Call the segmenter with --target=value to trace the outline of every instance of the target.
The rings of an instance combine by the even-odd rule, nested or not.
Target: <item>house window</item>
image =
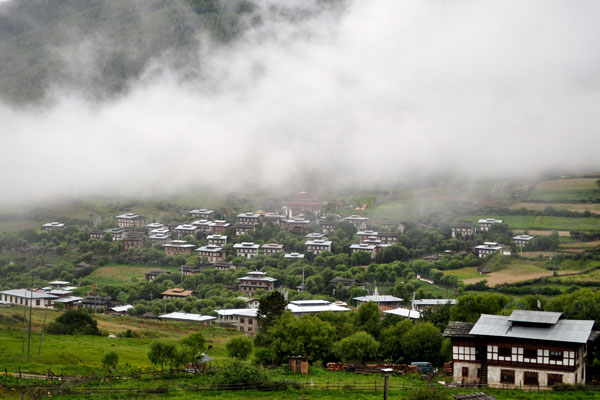
[[[526,349],[528,348],[524,349],[524,357],[526,362],[536,362],[537,360],[537,350],[535,349]]]
[[[500,381],[501,383],[510,384],[514,384],[515,382],[515,372],[514,370],[510,370],[502,369],[501,372]]]
[[[538,376],[538,372],[525,371],[524,374],[524,384],[526,385],[539,386]]]
[[[462,377],[464,378],[468,378],[469,374],[469,368],[467,367],[462,367]]]
[[[563,375],[561,374],[548,374],[548,386],[552,386],[556,384],[562,384],[563,380]]]
[[[453,359],[456,360],[460,360],[475,361],[475,347],[465,346],[453,346]]]
[[[550,351],[550,361],[562,361],[563,359],[563,351]]]
[[[245,324],[245,319],[243,318],[241,318],[240,317],[239,322],[243,324],[244,322]]]
[[[511,348],[509,347],[499,347],[498,350],[498,355],[500,360],[504,360],[506,359],[507,361],[511,359]]]
[[[40,300],[36,300],[36,306],[39,306],[40,304]]]
[[[248,332],[252,332],[252,327],[248,327],[247,330]]]

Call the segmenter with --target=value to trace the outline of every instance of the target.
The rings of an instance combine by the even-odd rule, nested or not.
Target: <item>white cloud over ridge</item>
[[[326,185],[375,185],[385,182],[401,182],[428,175],[450,173],[468,178],[530,175],[553,171],[586,171],[600,168],[597,150],[600,146],[600,52],[598,48],[600,3],[583,1],[451,1],[412,2],[393,0],[352,1],[341,15],[326,13],[294,24],[267,11],[274,0],[262,0],[265,23],[226,48],[213,48],[202,53],[205,70],[202,81],[180,83],[167,73],[151,73],[125,97],[98,105],[64,93],[54,105],[44,110],[16,110],[0,105],[0,185],[6,194],[0,202],[36,201],[49,195],[90,195],[108,192],[123,195],[172,193],[193,184],[226,190],[242,190],[255,185],[276,190],[291,188],[308,173],[321,175]],[[319,4],[305,1],[286,2],[292,12]]]

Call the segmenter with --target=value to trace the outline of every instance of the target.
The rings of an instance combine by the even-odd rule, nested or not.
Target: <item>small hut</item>
[[[308,357],[300,356],[291,356],[288,361],[291,368],[293,372],[299,372],[303,374],[308,374]]]

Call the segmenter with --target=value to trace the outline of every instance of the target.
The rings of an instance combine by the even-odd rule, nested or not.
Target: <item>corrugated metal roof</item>
[[[546,327],[514,326],[507,316],[500,316],[483,314],[469,333],[472,335],[481,336],[504,337],[562,342],[579,343],[586,343],[590,336],[594,321],[590,320],[559,320],[556,324]]]
[[[421,314],[419,311],[407,309],[405,308],[398,308],[390,310],[385,310],[384,313],[388,314],[397,315],[406,318],[414,319],[418,319],[421,318]]]
[[[529,311],[527,310],[514,310],[509,317],[508,320],[514,322],[522,322],[536,324],[556,324],[560,318],[563,313],[557,312]]]
[[[394,296],[388,295],[370,295],[368,296],[363,296],[354,298],[354,300],[362,302],[367,302],[371,301],[376,303],[395,302],[400,302],[404,300],[402,298],[398,298]]]

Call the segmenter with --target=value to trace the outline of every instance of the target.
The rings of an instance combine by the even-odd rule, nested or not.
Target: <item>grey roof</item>
[[[555,324],[545,327],[537,327],[513,325],[508,316],[501,316],[482,314],[477,322],[470,332],[471,335],[480,336],[490,336],[540,340],[575,343],[586,343],[591,335],[592,328],[594,324],[594,320],[560,320]]]
[[[449,321],[447,326],[442,335],[445,337],[471,337],[470,332],[475,324],[476,323],[469,322],[453,321]]]
[[[533,324],[556,324],[559,320],[562,314],[561,312],[556,312],[530,311],[526,310],[514,310],[509,317],[508,320],[512,322],[521,322]]]
[[[354,298],[354,300],[362,302],[367,302],[371,301],[376,303],[395,302],[400,302],[404,300],[402,298],[398,298],[394,296],[388,295],[370,295],[368,296],[363,296]]]
[[[431,305],[432,306],[439,305],[452,304],[456,304],[458,300],[454,299],[420,299],[418,300],[414,300],[412,303],[413,305],[418,306],[422,305],[425,306]]]
[[[34,292],[24,289],[15,289],[13,290],[8,290],[0,292],[0,294],[5,294],[11,296],[22,298],[33,299],[55,299],[59,297],[46,293]]]

